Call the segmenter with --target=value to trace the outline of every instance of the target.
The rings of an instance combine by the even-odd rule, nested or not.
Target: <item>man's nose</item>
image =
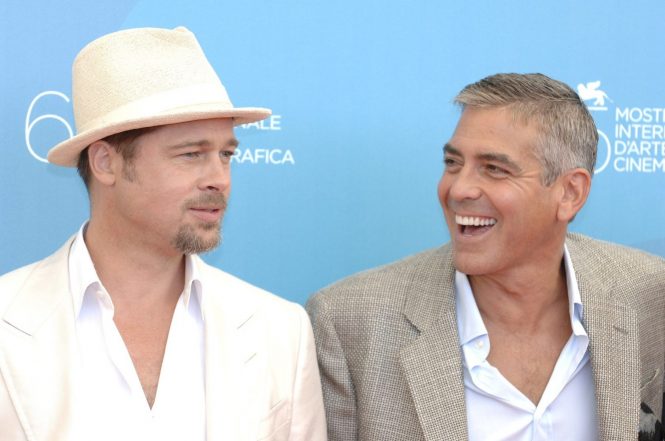
[[[231,176],[230,164],[223,159],[215,155],[211,155],[211,158],[207,160],[204,167],[203,174],[200,184],[201,190],[216,191],[224,192],[229,187]]]
[[[457,201],[462,201],[467,199],[474,200],[480,198],[482,191],[481,179],[476,170],[470,167],[464,167],[454,175],[450,175],[451,180],[450,184],[449,197]]]

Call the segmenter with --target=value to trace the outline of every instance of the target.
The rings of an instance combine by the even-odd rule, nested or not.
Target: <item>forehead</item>
[[[504,107],[498,108],[489,108],[467,107],[463,111],[452,137],[448,143],[461,153],[471,155],[487,153],[497,153],[506,154],[512,157],[525,155],[534,157],[539,134],[535,124],[516,119],[510,109]]]
[[[168,154],[178,149],[196,146],[204,148],[224,148],[237,146],[238,142],[234,135],[232,118],[219,118],[194,121],[157,126],[151,131],[137,138],[137,156],[151,157],[156,154]]]

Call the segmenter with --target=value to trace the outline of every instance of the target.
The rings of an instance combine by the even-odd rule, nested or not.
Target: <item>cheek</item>
[[[447,179],[445,174],[444,173],[439,181],[437,188],[437,193],[439,201],[442,207],[445,208],[445,201],[449,187],[448,179]]]
[[[165,217],[173,216],[174,211],[180,211],[184,202],[188,199],[189,193],[186,192],[174,186],[170,187],[165,185],[158,187],[154,187],[149,191],[144,194],[143,199],[147,209],[152,213],[157,213]]]

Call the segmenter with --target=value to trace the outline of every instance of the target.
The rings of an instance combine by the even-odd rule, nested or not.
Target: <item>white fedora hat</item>
[[[48,160],[52,163],[64,166],[76,167],[80,152],[94,142],[114,134],[133,129],[212,118],[233,118],[235,125],[258,121],[270,116],[271,110],[263,108],[234,108],[222,83],[207,59],[193,33],[182,27],[174,29],[142,28],[125,30],[106,35],[90,43],[79,52],[73,64],[72,81],[72,98],[77,135],[53,147],[48,153]]]

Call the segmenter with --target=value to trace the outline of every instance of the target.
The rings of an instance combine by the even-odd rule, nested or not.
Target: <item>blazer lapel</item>
[[[461,440],[468,439],[462,364],[455,309],[454,274],[449,248],[445,247],[431,267],[422,269],[412,291],[407,298],[404,310],[406,317],[419,331],[420,335],[413,343],[402,350],[400,360],[415,406],[425,439],[430,440],[450,439]]]
[[[405,307],[406,318],[422,333],[413,343],[404,349],[400,358],[426,440],[449,439],[468,439],[461,356],[455,311],[454,272],[450,254],[445,246],[439,269],[430,268],[422,273],[422,280],[407,299]],[[635,312],[628,306],[617,300],[613,294],[613,274],[605,274],[602,258],[577,247],[572,241],[569,245],[584,309],[584,323],[590,338],[590,354],[595,386],[600,440],[624,440],[635,439],[639,420],[640,399],[639,394],[639,334]]]
[[[70,439],[71,426],[74,416],[74,382],[79,364],[73,309],[68,280],[68,256],[72,240],[69,240],[58,252],[37,264],[2,318],[3,345],[0,356],[0,366],[19,418],[29,440],[56,439]]]
[[[255,440],[257,423],[253,404],[262,385],[257,381],[258,335],[255,328],[257,323],[253,319],[257,306],[243,295],[242,287],[234,283],[234,279],[205,268],[206,272],[206,282],[211,281],[206,286],[202,302],[205,332],[206,428],[208,441],[235,440]]]
[[[596,394],[599,434],[601,440],[625,440],[636,439],[636,432],[639,422],[640,397],[639,392],[639,345],[638,322],[634,311],[627,305],[621,303],[613,295],[613,286],[611,282],[616,275],[605,274],[603,262],[596,256],[577,249],[568,243],[574,265],[584,310],[584,324],[589,336],[589,347]]]

